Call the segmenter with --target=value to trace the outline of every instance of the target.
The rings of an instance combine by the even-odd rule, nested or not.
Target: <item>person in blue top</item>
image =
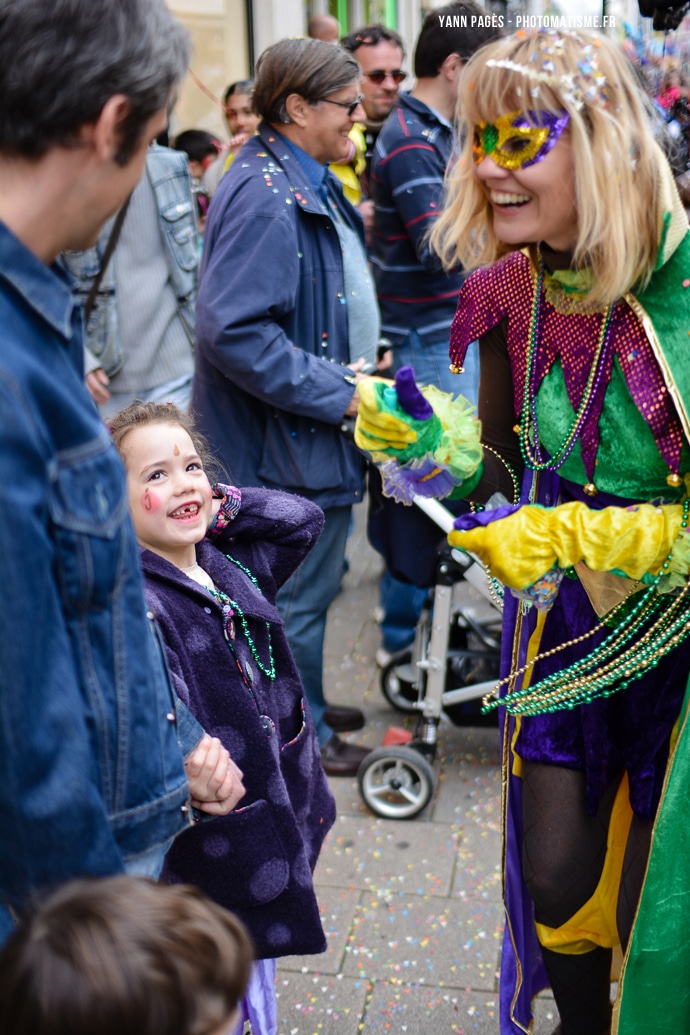
[[[323,691],[323,645],[327,610],[339,588],[352,505],[362,500],[364,459],[340,430],[343,418],[357,413],[361,361],[374,361],[380,321],[364,249],[362,221],[327,167],[349,152],[348,133],[357,119],[362,119],[359,65],[349,53],[317,39],[282,40],[264,52],[257,65],[253,104],[263,120],[257,134],[243,146],[215,194],[207,222],[197,310],[197,352],[192,404],[199,426],[234,483],[283,489],[310,499],[325,511],[325,529],[314,550],[281,590],[277,600],[319,736],[325,770],[334,775],[354,774],[367,751],[340,739],[337,732],[361,728],[363,717],[358,709],[327,705]]]
[[[76,876],[155,871],[162,865],[164,846],[190,822],[189,790],[180,748],[192,751],[188,772],[204,769],[203,730],[182,708],[176,709],[153,625],[146,612],[135,537],[127,512],[124,469],[83,383],[82,321],[68,276],[55,261],[61,251],[93,246],[103,222],[120,207],[141,177],[148,143],[166,127],[169,102],[188,65],[188,38],[160,0],[63,0],[59,5],[37,0],[4,0],[0,8],[0,324],[3,330],[0,363],[0,475],[4,501],[0,548],[3,593],[0,608],[0,784],[4,790],[0,829],[0,941],[34,896]],[[232,772],[229,782],[227,753],[208,743],[214,765],[192,797],[218,813],[233,807]]]

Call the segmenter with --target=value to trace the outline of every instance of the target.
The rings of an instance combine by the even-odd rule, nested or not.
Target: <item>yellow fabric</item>
[[[619,944],[616,920],[616,910],[625,851],[632,817],[632,812],[629,801],[627,774],[624,774],[613,805],[607,840],[607,852],[600,881],[592,897],[569,921],[557,928],[552,928],[539,924],[535,925],[540,944],[553,951],[577,955],[591,951],[596,947],[613,948]]]
[[[535,627],[528,641],[526,663],[533,661],[539,651],[547,614],[546,610],[538,610]],[[514,730],[511,742],[512,764],[512,771],[515,776],[521,779],[523,775],[523,761],[516,749],[516,745],[521,727],[521,716],[516,716],[514,722]],[[522,676],[522,689],[529,687],[534,668],[530,666]]]
[[[564,568],[582,561],[594,571],[622,570],[630,578],[639,579],[648,572],[656,574],[669,553],[681,527],[682,507],[677,504],[655,507],[647,503],[630,510],[614,506],[593,512],[582,502],[572,502],[550,509],[529,505],[486,526],[466,531],[452,531],[448,537],[451,544],[478,555],[500,581],[514,589],[526,589],[556,564]]]
[[[358,206],[362,199],[362,191],[359,178],[366,168],[366,144],[364,134],[365,127],[360,123],[355,123],[348,135],[354,147],[354,155],[349,161],[338,163],[332,163],[329,167],[330,171],[336,176],[341,183],[346,197],[353,205]]]
[[[391,448],[401,450],[416,442],[418,433],[402,420],[380,409],[375,392],[377,383],[390,387],[393,383],[381,378],[369,377],[357,383],[357,390],[360,400],[354,436],[355,442],[359,448],[372,453],[376,461],[376,453]],[[391,459],[384,454],[383,459]]]

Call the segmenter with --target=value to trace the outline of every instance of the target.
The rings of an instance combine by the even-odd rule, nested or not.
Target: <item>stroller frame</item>
[[[364,759],[358,772],[359,791],[365,803],[374,813],[385,818],[411,818],[419,814],[432,799],[436,784],[436,775],[432,764],[436,755],[439,724],[444,713],[452,719],[452,713],[466,702],[480,699],[496,685],[500,650],[499,616],[479,619],[471,608],[458,600],[456,589],[463,581],[470,584],[498,610],[498,603],[479,562],[469,554],[453,549],[446,543],[437,552],[436,579],[433,591],[433,608],[424,606],[417,624],[412,649],[395,654],[381,673],[382,692],[393,706],[404,712],[420,712],[415,735],[405,743],[385,743]],[[453,527],[454,515],[436,500],[416,496],[414,502],[447,534]],[[454,647],[450,638],[454,629],[458,629],[463,644]],[[473,681],[473,673],[487,674],[488,667],[493,678]],[[462,686],[452,685],[460,677]]]

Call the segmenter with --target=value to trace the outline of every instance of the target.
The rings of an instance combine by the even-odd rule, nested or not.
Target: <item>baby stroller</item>
[[[393,656],[381,673],[381,692],[398,711],[419,714],[415,736],[391,729],[380,747],[364,758],[358,773],[358,786],[362,799],[375,814],[384,818],[405,819],[418,815],[432,799],[437,781],[432,763],[436,754],[438,731],[442,713],[457,725],[467,724],[468,718],[483,724],[497,721],[482,716],[478,701],[493,688],[499,677],[501,602],[490,584],[480,563],[464,552],[452,549],[446,540],[436,549],[434,590],[421,612],[412,647]],[[452,529],[455,515],[438,501],[417,496],[414,503],[446,534]],[[473,585],[482,599],[468,602],[461,583]]]

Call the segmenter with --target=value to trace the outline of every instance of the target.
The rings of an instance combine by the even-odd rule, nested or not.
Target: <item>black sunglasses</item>
[[[396,85],[398,85],[407,77],[407,73],[400,69],[392,71],[377,70],[367,73],[363,73],[365,77],[369,79],[377,85],[381,85],[389,75]]]
[[[352,102],[344,102],[333,100],[327,97],[320,99],[326,102],[346,109],[349,117],[351,118],[357,108],[361,103],[363,99],[363,95],[361,94]]]

